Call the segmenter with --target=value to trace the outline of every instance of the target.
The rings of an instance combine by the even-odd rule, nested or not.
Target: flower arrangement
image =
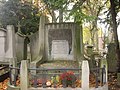
[[[62,84],[63,84],[63,88],[64,87],[72,86],[73,88],[73,84],[74,85],[76,81],[76,77],[74,73],[71,71],[67,71],[69,72],[65,72],[60,75],[60,79]]]
[[[74,73],[75,72],[70,71],[66,71],[68,72],[65,72],[60,75],[55,75],[50,78],[52,79],[46,80],[42,78],[41,80],[41,78],[37,78],[37,80],[33,80],[35,79],[31,80],[31,85],[34,85],[34,83],[38,85],[36,86],[43,87],[44,87],[45,84],[45,87],[55,87],[53,88],[60,87],[65,87],[63,88],[68,87],[76,87],[77,79],[77,78]]]

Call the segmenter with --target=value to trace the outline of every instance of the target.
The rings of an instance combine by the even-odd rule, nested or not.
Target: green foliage
[[[38,29],[39,24],[39,20],[40,16],[39,9],[30,3],[28,2],[23,3],[19,0],[8,0],[8,2],[7,0],[1,8],[0,18],[0,22],[1,22],[3,26],[5,26],[9,24],[14,25],[15,27],[19,27],[18,26],[19,23],[21,27],[21,32],[26,35],[29,34],[31,34],[37,31]]]
[[[117,13],[120,11],[120,0],[114,0],[115,4],[115,9]]]
[[[82,10],[82,6],[81,8],[82,4],[86,1],[84,0],[43,0],[45,4],[46,4],[48,8],[54,11],[55,10],[62,10],[66,15],[66,13],[69,15],[66,16],[65,17],[66,20],[69,20],[71,16],[74,18],[75,22],[81,22],[79,23],[83,22],[87,22],[90,21],[94,19],[94,16],[87,14],[85,14]],[[68,8],[70,4],[73,4],[73,6],[71,10]],[[68,13],[69,11],[69,14]]]
[[[76,17],[75,18],[75,22],[80,22],[81,23],[85,22],[89,22],[93,20],[94,20],[95,16],[91,16],[84,13],[83,13],[81,9],[79,8],[81,10],[73,9],[72,10],[69,15],[70,16]]]
[[[21,14],[22,17],[20,17],[20,24],[22,27],[22,33],[26,34],[30,34],[36,32],[37,31],[39,26],[39,22],[40,14],[38,8],[33,6],[33,5],[27,3],[25,4],[21,7],[20,6],[20,11],[22,11]]]
[[[49,8],[54,10],[63,9],[63,5],[67,4],[68,0],[43,0],[45,3]]]
[[[0,12],[1,10],[0,15],[0,20],[3,25],[12,24],[12,25],[16,25],[18,20],[18,18],[15,12],[16,10],[17,12],[17,8],[18,4],[16,2],[17,0],[16,1],[12,0],[7,1],[9,2],[4,2],[4,4],[5,5],[1,6]]]
[[[85,27],[84,26],[83,32],[83,36],[84,40],[83,38],[83,43],[91,44],[91,36],[89,28]]]

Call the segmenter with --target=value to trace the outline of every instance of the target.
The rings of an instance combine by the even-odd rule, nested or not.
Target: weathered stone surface
[[[48,40],[49,46],[49,50],[51,50],[52,46],[52,41],[55,40],[64,40],[68,41],[69,46],[72,46],[72,40],[73,36],[72,38],[72,33],[71,29],[50,29],[48,33]]]
[[[6,46],[7,44],[6,49],[6,58],[11,58],[16,57],[16,52],[15,48],[16,50],[15,45],[15,35],[14,26],[12,25],[8,25],[7,28],[7,41]]]
[[[68,54],[69,52],[69,48],[68,41],[64,40],[53,40],[52,43],[52,49],[51,54]]]
[[[96,88],[83,89],[81,88],[28,88],[28,90],[108,90],[108,85],[104,85],[104,86]]]
[[[5,30],[1,28],[0,31],[0,49],[1,47],[0,52],[0,61],[2,61],[3,63],[5,56],[5,50],[6,38],[6,31]]]
[[[7,90],[20,90],[20,87],[15,87],[9,84],[8,85]]]
[[[17,51],[16,49],[16,56],[19,63],[22,59],[23,61],[24,55],[24,37],[21,35],[17,34],[15,35],[16,43],[16,47]]]
[[[72,55],[73,55],[72,57],[70,56],[71,59],[73,56],[73,60],[81,60],[81,58],[83,55],[83,45],[82,36],[82,32],[78,25],[74,23],[47,23],[49,24],[45,24],[45,35],[44,33],[45,37],[44,35],[45,39],[45,50],[46,60],[51,60],[51,55],[52,45],[52,41],[55,40],[64,40],[68,41],[69,47],[70,48],[72,49]]]
[[[13,64],[11,62],[14,62],[10,60],[12,60],[17,57],[16,61],[17,59],[18,61],[23,59],[23,54],[24,46],[23,48],[24,44],[24,38],[21,36],[17,34],[15,34],[14,27],[13,25],[8,25],[7,28],[7,30],[3,29],[0,29],[0,46],[1,50],[0,55],[0,59],[1,63],[5,64],[9,64],[10,61],[10,65],[11,64]],[[16,49],[17,47],[17,51]]]
[[[28,65],[27,67],[28,63],[26,60],[22,60],[24,61],[21,61],[20,72],[20,83],[21,81],[20,86],[20,90],[28,90],[28,84],[29,86],[28,77]]]
[[[34,61],[36,60],[39,61],[36,59],[41,59],[38,57],[44,57],[44,29],[45,21],[45,17],[43,16],[41,16],[39,26],[39,31],[34,34],[30,37],[30,49],[31,57],[31,61]],[[42,60],[40,60],[40,61],[41,61]]]
[[[89,75],[90,71],[89,70],[89,66],[88,61],[83,61],[82,64],[82,89],[85,90],[89,90]]]
[[[52,43],[51,58],[54,60],[73,60],[73,55],[71,55],[71,48],[69,46],[68,41],[64,40],[53,40]]]
[[[108,71],[111,72],[116,72],[117,68],[117,60],[115,48],[115,44],[114,43],[110,43],[108,46],[108,53],[106,58],[108,62]]]
[[[78,62],[77,61],[69,60],[57,60],[53,61],[49,61],[40,65],[40,68],[50,69],[54,69],[67,68],[78,68],[79,66]]]
[[[30,37],[30,49],[31,57],[31,61],[32,61],[36,60],[39,55],[40,50],[39,47],[39,33],[37,31],[35,34]]]

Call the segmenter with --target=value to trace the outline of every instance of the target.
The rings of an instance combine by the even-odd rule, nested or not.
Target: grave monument
[[[65,61],[72,61],[81,62],[83,57],[83,41],[82,30],[79,25],[79,24],[72,22],[54,23],[45,23],[45,17],[43,16],[41,16],[39,27],[39,32],[36,32],[35,34],[30,37],[30,41],[31,59],[31,64],[30,62],[31,67],[36,67],[40,65],[40,63],[42,63],[52,61],[58,61],[56,60]]]

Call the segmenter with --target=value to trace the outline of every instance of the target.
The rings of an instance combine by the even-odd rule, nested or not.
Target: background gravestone
[[[114,43],[110,43],[108,46],[108,53],[106,59],[107,57],[108,65],[108,71],[111,72],[116,72],[117,68],[117,61],[115,49],[115,44]]]
[[[30,49],[31,57],[31,61],[34,61],[36,58],[37,60],[37,58],[39,55],[39,33],[37,32],[31,36],[30,39]]]
[[[21,35],[17,33],[15,33],[14,26],[12,25],[7,25],[7,29],[1,28],[0,29],[0,51],[1,49],[0,54],[0,63],[3,64],[8,64],[12,65],[11,64],[13,65],[13,63],[19,62],[24,59],[23,58],[24,52],[23,54],[24,48],[24,36]]]
[[[0,61],[3,61],[5,56],[5,49],[6,37],[6,31],[2,29],[0,29]]]
[[[16,43],[16,50],[17,48],[16,53],[17,60],[19,63],[22,59],[23,61],[24,55],[24,36],[21,35],[16,33],[15,35]]]

